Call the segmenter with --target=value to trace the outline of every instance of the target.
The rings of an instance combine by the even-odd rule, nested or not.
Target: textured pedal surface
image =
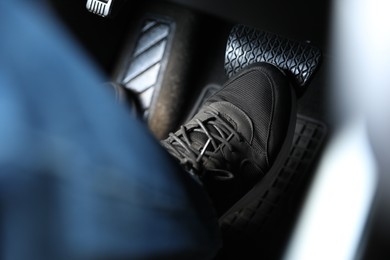
[[[281,69],[292,78],[298,95],[302,95],[316,71],[320,67],[322,52],[317,48],[307,43],[290,40],[275,34],[258,30],[258,29],[242,25],[235,25],[229,36],[226,49],[225,62],[225,69],[228,76],[230,77],[250,64],[258,62],[266,62],[274,65]]]
[[[262,227],[269,225],[269,220],[274,217],[273,212],[279,208],[282,200],[291,197],[304,179],[309,177],[313,166],[317,159],[327,133],[327,127],[322,123],[310,118],[298,114],[293,144],[288,157],[270,185],[261,191],[262,195],[242,209],[227,216],[220,222],[224,238],[230,240],[237,240],[261,236]]]
[[[135,93],[145,116],[148,114],[155,92],[159,90],[164,72],[167,64],[167,60],[170,50],[170,41],[172,37],[173,26],[174,26],[173,22],[167,21],[163,19],[153,18],[146,18],[138,35],[138,38],[126,68],[122,74],[120,81],[125,87]]]

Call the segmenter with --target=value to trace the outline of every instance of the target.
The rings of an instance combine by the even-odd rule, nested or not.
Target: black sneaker
[[[223,88],[208,99],[195,116],[175,133],[171,133],[167,139],[161,142],[170,154],[180,161],[184,168],[203,183],[213,202],[219,215],[223,213],[233,205],[238,206],[248,203],[248,199],[242,199],[266,174],[270,174],[271,168],[281,165],[288,154],[293,137],[296,117],[295,100],[295,95],[286,76],[278,69],[271,64],[259,63],[251,66],[234,76],[225,84]]]

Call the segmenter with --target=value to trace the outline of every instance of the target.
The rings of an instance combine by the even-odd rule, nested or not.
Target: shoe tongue
[[[247,142],[252,143],[253,137],[253,124],[251,120],[246,113],[239,108],[228,102],[223,101],[219,102],[216,102],[209,105],[210,108],[216,110],[214,111],[219,111],[219,115],[231,124],[231,125]]]
[[[195,120],[191,120],[187,125],[187,129],[186,132],[190,142],[192,148],[200,152],[204,149],[204,147],[209,139],[207,135]],[[211,135],[211,133],[218,135],[218,131],[212,126],[206,123],[209,121],[213,120],[213,117],[209,115],[202,114],[200,117],[201,121],[203,122],[205,127]],[[178,144],[176,148],[184,154],[186,154],[187,153],[185,148]],[[213,147],[210,143],[206,149],[206,151],[213,151]],[[181,136],[182,141],[184,141],[181,130],[179,130],[176,134],[176,135]]]
[[[206,133],[193,130],[189,133],[190,142],[191,141],[192,143],[194,148],[200,151],[203,149],[209,139]],[[206,125],[206,129],[208,130],[210,134],[214,134],[218,135],[218,131],[213,127],[208,125]],[[213,151],[213,147],[214,146],[210,145],[206,148],[206,151]]]

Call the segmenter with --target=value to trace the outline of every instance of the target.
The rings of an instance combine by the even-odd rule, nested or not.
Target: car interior
[[[336,87],[343,81],[343,56],[338,54],[341,50],[353,49],[354,44],[338,48],[337,42],[348,44],[343,30],[361,29],[363,33],[370,31],[370,25],[357,28],[359,17],[344,18],[349,14],[357,14],[353,0],[343,4],[324,0],[295,0],[291,1],[217,0],[92,0],[78,1],[50,0],[52,7],[67,29],[106,77],[108,85],[116,90],[122,99],[149,128],[155,137],[161,140],[193,116],[207,97],[219,90],[234,73],[255,62],[267,62],[279,67],[290,78],[297,95],[297,119],[292,147],[287,159],[280,165],[277,176],[260,187],[261,191],[256,203],[233,214],[221,214],[219,221],[224,244],[216,259],[388,259],[389,253],[385,242],[388,235],[386,223],[386,185],[377,185],[388,181],[383,175],[387,168],[384,163],[378,171],[378,158],[359,153],[349,162],[343,156],[351,151],[348,145],[357,145],[355,151],[370,151],[372,144],[364,138],[359,146],[365,131],[359,124],[348,124],[340,104],[348,103]],[[335,159],[331,155],[346,151]],[[349,165],[342,169],[340,161]],[[323,197],[332,200],[326,202]],[[342,36],[336,39],[335,34]]]

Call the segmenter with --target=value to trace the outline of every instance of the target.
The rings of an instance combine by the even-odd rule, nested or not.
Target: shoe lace
[[[216,112],[212,111],[204,111],[212,116],[212,117],[203,122],[198,119],[195,120],[197,125],[189,131],[186,127],[182,125],[178,134],[172,133],[168,134],[172,141],[164,143],[164,145],[171,154],[176,157],[185,168],[188,171],[193,175],[201,176],[205,170],[204,165],[204,160],[211,160],[216,161],[220,164],[226,163],[227,159],[225,157],[221,163],[221,156],[216,157],[218,151],[225,147],[231,152],[235,150],[230,141],[235,137],[240,141],[242,141],[242,139],[238,132],[234,129],[232,125],[223,118]],[[214,177],[218,179],[223,180],[234,178],[233,174],[228,171],[221,169],[213,169]],[[197,138],[193,133],[200,133],[207,137],[207,141],[204,143],[203,147],[197,148],[193,145]]]

